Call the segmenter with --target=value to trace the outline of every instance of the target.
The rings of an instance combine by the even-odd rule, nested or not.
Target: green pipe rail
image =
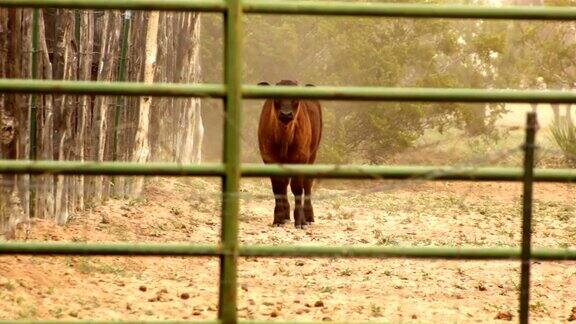
[[[490,7],[474,5],[438,5],[387,3],[355,3],[340,1],[310,1],[292,0],[288,1],[248,0],[234,1],[242,6],[241,12],[261,14],[333,15],[368,16],[438,18],[512,19],[567,20],[576,19],[576,7],[535,7],[525,6],[503,7]],[[80,9],[117,9],[180,11],[225,12],[231,4],[225,0],[132,0],[128,1],[120,0],[3,0],[0,4],[4,7],[42,7]]]
[[[380,166],[358,165],[330,165],[322,164],[308,165],[292,164],[288,165],[276,164],[267,165],[247,163],[241,163],[240,168],[241,177],[256,178],[274,176],[301,176],[317,178],[332,178],[394,180],[403,179],[407,180],[470,181],[522,181],[524,176],[523,168],[507,167],[463,167],[459,168],[447,166]],[[82,175],[139,176],[188,176],[219,177],[225,175],[225,169],[224,164],[215,163],[193,164],[166,163],[160,162],[141,163],[129,162],[96,162],[54,161],[0,160],[0,173],[23,174]],[[533,182],[576,183],[576,169],[534,169]]]
[[[210,176],[223,178],[221,242],[217,245],[202,245],[179,243],[152,244],[104,243],[52,243],[0,242],[0,255],[26,254],[31,255],[77,255],[172,256],[218,257],[220,261],[219,319],[211,321],[193,321],[197,323],[268,323],[264,321],[239,321],[237,317],[237,261],[239,257],[325,257],[496,260],[521,260],[520,314],[519,321],[527,324],[529,314],[530,260],[555,261],[576,260],[576,249],[531,247],[532,187],[534,182],[571,182],[576,180],[576,169],[534,169],[535,114],[528,114],[523,168],[505,168],[489,167],[477,168],[340,165],[261,165],[240,163],[239,127],[241,119],[240,107],[244,98],[276,98],[283,97],[346,100],[413,101],[439,102],[576,103],[576,91],[537,91],[498,89],[444,89],[422,88],[346,87],[319,86],[315,88],[243,85],[241,81],[241,61],[242,20],[244,13],[261,14],[332,15],[429,18],[576,20],[576,7],[495,7],[456,5],[396,4],[361,2],[283,0],[279,1],[259,0],[0,0],[0,7],[10,7],[127,10],[157,10],[219,12],[223,14],[225,27],[225,84],[146,84],[127,82],[109,82],[0,79],[0,93],[61,94],[131,96],[212,97],[224,99],[226,116],[224,135],[224,162],[219,164],[134,163],[121,162],[34,161],[35,156],[30,156],[31,160],[0,160],[0,174],[118,175],[133,176]],[[522,181],[524,186],[522,248],[502,247],[491,248],[463,247],[420,247],[352,246],[346,247],[238,245],[239,181],[241,177],[294,176],[341,178],[470,181]],[[0,320],[0,323],[111,323],[111,321],[32,321]],[[34,10],[33,45],[32,55],[36,57],[37,48],[38,10]],[[126,321],[122,323],[191,323],[187,320],[170,321]],[[32,99],[30,129],[34,131],[36,99]],[[33,135],[30,146],[35,147]]]
[[[133,324],[188,324],[192,323],[197,324],[220,324],[225,322],[218,320],[201,320],[197,321],[179,320],[155,320],[133,321],[110,321],[74,320],[48,320],[34,321],[26,320],[6,321],[0,320],[0,324],[108,324],[112,323]],[[371,324],[384,323],[388,324],[388,322],[381,322],[375,321],[369,322],[331,321],[330,324]],[[281,321],[274,321],[275,324],[312,324],[318,322],[308,321]],[[238,323],[245,324],[269,324],[271,321],[257,320],[239,320]]]
[[[297,248],[290,246],[243,245],[238,248],[237,255],[241,257],[306,257],[329,258],[339,257],[372,258],[442,259],[449,260],[459,259],[472,260],[517,260],[521,258],[521,252],[520,248],[504,247],[489,248],[471,247],[400,247],[378,246],[347,246],[335,247],[298,245]],[[122,256],[194,256],[215,257],[229,253],[219,245],[199,244],[193,245],[181,243],[142,243],[138,244],[128,243],[60,243],[56,242],[46,243],[12,242],[0,243],[0,254],[45,255],[59,255]],[[576,250],[564,248],[534,248],[531,253],[531,260],[556,261],[576,260]]]
[[[283,98],[302,98],[313,99],[379,101],[464,102],[478,102],[537,103],[541,102],[552,103],[576,103],[576,91],[542,90],[495,90],[444,88],[400,88],[378,87],[337,87],[321,86],[313,87],[291,86],[269,86],[245,85],[241,88],[243,98],[248,99]],[[226,85],[212,84],[188,84],[166,83],[147,84],[132,82],[61,81],[39,80],[35,82],[25,79],[0,79],[0,92],[9,93],[62,94],[80,94],[122,96],[183,97],[216,98],[226,98]]]

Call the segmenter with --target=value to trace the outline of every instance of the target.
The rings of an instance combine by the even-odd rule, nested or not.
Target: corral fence
[[[0,255],[30,254],[37,255],[209,256],[220,257],[219,304],[218,319],[202,323],[237,323],[237,258],[242,257],[328,257],[499,260],[521,259],[521,274],[519,322],[529,323],[530,260],[576,260],[576,249],[546,248],[531,249],[532,188],[534,182],[571,182],[576,180],[576,169],[534,169],[535,136],[537,125],[535,113],[527,114],[524,168],[469,168],[337,165],[257,165],[240,163],[240,106],[243,98],[308,98],[338,100],[422,101],[435,102],[576,103],[576,91],[531,91],[509,90],[358,87],[260,87],[241,84],[241,61],[242,19],[245,14],[338,15],[435,18],[576,20],[576,7],[496,7],[453,5],[433,5],[284,0],[275,1],[265,0],[0,0],[0,7],[19,7],[38,8],[162,10],[212,12],[220,12],[224,15],[225,33],[225,84],[146,84],[125,82],[53,81],[11,79],[0,80],[0,92],[7,93],[108,95],[122,96],[222,97],[225,103],[224,163],[191,165],[156,163],[105,162],[101,163],[66,161],[0,160],[0,172],[4,174],[25,174],[159,176],[207,176],[222,177],[223,183],[221,242],[217,245],[169,244],[119,244],[1,242]],[[298,176],[338,178],[456,180],[475,181],[523,181],[522,248],[396,247],[331,247],[238,245],[239,182],[241,177]],[[2,321],[17,324],[31,321]],[[166,321],[172,323],[182,323],[190,321]]]

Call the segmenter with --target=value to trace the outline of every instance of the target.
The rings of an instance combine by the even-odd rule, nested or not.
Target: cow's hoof
[[[304,224],[296,224],[295,227],[297,229],[306,229],[306,225]]]
[[[281,227],[286,223],[283,221],[281,222],[275,222],[271,225],[274,227]]]
[[[315,222],[313,221],[307,221],[306,223],[307,225],[311,225]]]

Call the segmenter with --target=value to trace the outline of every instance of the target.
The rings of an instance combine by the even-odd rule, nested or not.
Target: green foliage
[[[71,258],[67,259],[68,266],[74,267],[80,272],[85,274],[94,273],[121,275],[125,274],[125,270],[123,267],[116,265],[112,263],[107,263],[92,259],[84,257],[80,257],[75,259]]]
[[[550,132],[553,140],[560,149],[566,159],[576,166],[576,127],[570,122],[566,120],[562,119],[550,126]]]
[[[15,288],[14,284],[10,282],[7,282],[3,284],[2,287],[9,291],[14,291],[15,289]]]
[[[250,84],[266,81],[273,83],[283,79],[292,79],[317,85],[464,88],[523,88],[534,87],[543,82],[555,88],[570,87],[569,80],[576,80],[576,72],[573,68],[576,42],[566,42],[568,36],[575,34],[571,23],[524,21],[520,22],[442,19],[418,19],[251,15],[245,18],[243,57],[243,82]],[[422,103],[335,102],[323,100],[324,114],[324,137],[318,161],[329,163],[365,162],[380,163],[390,156],[411,147],[429,129],[445,130],[451,128],[462,130],[469,136],[487,135],[495,138],[495,123],[506,110],[504,104]],[[204,82],[222,82],[221,18],[204,18],[203,33],[206,44],[203,48]],[[256,131],[262,101],[245,101],[243,128],[244,160],[259,161],[256,138]],[[547,1],[555,5],[571,5],[572,1]],[[207,126],[208,134],[221,132],[221,128]],[[452,1],[464,4],[486,4],[482,1]],[[407,1],[422,3],[446,3],[443,1]]]

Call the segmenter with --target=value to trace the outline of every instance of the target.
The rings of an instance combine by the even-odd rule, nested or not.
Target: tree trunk
[[[94,24],[93,13],[90,11],[82,11],[80,21],[80,41],[78,45],[79,49],[78,58],[79,63],[78,70],[78,80],[91,80],[91,73],[93,57],[94,35]],[[86,129],[90,98],[87,96],[81,96],[78,103],[77,126],[76,137],[77,160],[84,161],[87,153],[85,148],[86,140]],[[85,207],[85,201],[84,197],[85,191],[85,176],[79,176],[77,186],[77,208],[82,211]]]
[[[181,147],[182,153],[178,157],[178,161],[182,163],[197,163],[201,162],[202,145],[204,134],[204,130],[201,113],[201,101],[197,98],[187,99],[188,103],[184,108],[184,134],[178,137],[184,139],[183,143]],[[194,13],[185,13],[187,24],[191,26],[193,32],[188,45],[188,50],[191,54],[186,65],[192,67],[188,69],[185,81],[192,83],[199,83],[201,74],[200,65],[199,43],[200,31],[200,18],[198,14]]]
[[[7,55],[0,55],[0,78],[18,78],[21,74],[21,64],[22,48],[19,43],[22,36],[22,27],[23,9],[0,9],[0,52]],[[16,118],[18,110],[23,106],[23,96],[18,94],[0,94],[0,159],[18,159],[18,140],[19,126]],[[3,183],[0,187],[0,232],[5,233],[7,238],[13,238],[16,227],[19,223],[27,222],[27,218],[23,211],[18,194],[15,175],[1,175],[0,179]]]
[[[111,81],[115,79],[117,63],[119,52],[119,41],[121,25],[121,15],[117,12],[105,12],[103,19],[103,28],[100,39],[98,70],[97,81]],[[93,113],[93,128],[98,130],[94,132],[93,143],[95,149],[93,159],[99,162],[105,161],[109,154],[105,154],[110,150],[109,143],[113,140],[109,133],[113,130],[110,126],[112,115],[108,113],[114,102],[115,98],[102,96],[95,97],[95,103]],[[108,177],[96,176],[93,190],[94,204],[98,204],[108,195],[110,182]]]
[[[54,124],[53,101],[53,96],[49,95],[43,95],[38,97],[38,114],[37,118],[38,132],[35,136],[39,136],[38,145],[38,159],[53,160],[53,136]],[[37,193],[34,214],[30,217],[38,217],[47,218],[54,215],[54,198],[53,177],[47,175],[35,176],[37,188],[35,188]],[[40,11],[39,20],[40,30],[39,37],[38,74],[39,78],[46,79],[53,79],[53,67],[49,55],[52,51],[48,49],[46,33],[46,26],[42,9]]]
[[[39,17],[38,62],[38,79],[115,81],[120,58],[122,17],[119,12],[78,11],[61,9],[41,9]],[[199,163],[201,159],[204,131],[199,98],[161,99],[127,97],[125,108],[120,113],[118,160],[131,160],[142,163],[152,160],[177,161],[184,163]],[[111,125],[116,101],[115,97],[63,95],[37,95],[37,134],[32,134],[37,140],[37,158],[44,160],[106,161],[111,158],[114,129]],[[146,12],[134,12],[128,50],[126,81],[151,83],[156,82],[198,83],[200,79],[200,57],[199,52],[200,22],[198,13]],[[39,175],[32,184],[35,192],[33,217],[52,219],[63,225],[72,213],[100,203],[110,191],[109,179],[104,177],[62,176]],[[31,78],[32,26],[32,9],[0,9],[0,53],[7,53],[0,56],[0,78]],[[28,159],[30,148],[29,119],[30,95],[0,94],[0,157],[4,159]],[[0,231],[29,221],[28,207],[30,195],[29,175],[18,176],[2,176],[1,180],[9,185],[0,187]],[[133,181],[122,183],[120,192],[132,195],[141,195],[145,180],[141,177]]]
[[[150,121],[150,108],[152,97],[141,97],[140,101],[139,110],[138,128],[137,128],[134,142],[133,161],[143,163],[148,160],[150,153],[148,134]],[[155,11],[150,13],[147,26],[145,58],[144,73],[144,83],[153,83],[154,79],[154,74],[157,55],[157,40],[158,32],[159,12]],[[134,180],[131,194],[138,197],[143,191],[144,177],[136,177]]]
[[[105,137],[107,131],[106,114],[107,111],[106,106],[107,97],[98,96],[95,100],[94,113],[93,117],[95,122],[96,132],[94,133],[95,139],[93,143],[95,146],[95,160],[101,163],[104,159]],[[97,80],[100,81],[107,80],[105,68],[107,71],[105,64],[106,53],[108,52],[108,37],[110,25],[110,12],[106,12],[103,18],[103,28],[100,40],[100,56],[98,64],[98,73]],[[99,203],[102,199],[103,196],[104,176],[96,176],[94,179],[94,194],[93,199],[95,204]]]
[[[56,47],[54,53],[53,63],[55,79],[68,80],[74,79],[76,73],[75,69],[77,65],[73,63],[74,55],[72,55],[73,23],[74,21],[73,12],[69,10],[58,10],[58,14],[56,18]],[[54,121],[54,153],[59,161],[64,161],[69,154],[70,146],[65,146],[71,137],[71,126],[72,108],[71,96],[67,95],[54,96],[54,110],[55,114]],[[60,175],[55,178],[55,201],[54,212],[57,223],[63,225],[68,219],[69,213],[67,200],[73,191],[69,186],[65,186],[66,180],[64,176]]]

